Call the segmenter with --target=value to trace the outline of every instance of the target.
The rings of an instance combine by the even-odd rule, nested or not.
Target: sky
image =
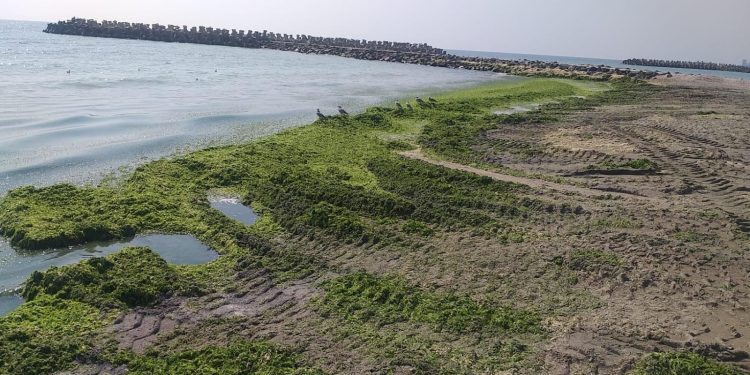
[[[750,0],[626,0],[622,1],[596,0],[350,0],[210,0],[0,0],[0,19],[51,21],[76,17],[124,21],[273,31],[281,33],[427,43],[440,48],[469,50],[620,59],[635,57],[740,63],[744,59],[750,60]]]

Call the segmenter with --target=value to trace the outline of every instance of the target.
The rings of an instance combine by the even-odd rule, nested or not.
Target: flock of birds
[[[432,108],[437,104],[437,100],[432,97],[428,97],[427,102],[419,97],[416,97],[415,100],[418,106],[422,108]],[[414,109],[411,103],[406,103],[405,107],[398,101],[395,102],[397,112],[402,113],[406,111],[413,111]],[[326,120],[329,116],[322,113],[318,107],[317,111],[317,115],[320,120]],[[338,106],[339,115],[343,116],[347,116],[350,114],[340,106]]]

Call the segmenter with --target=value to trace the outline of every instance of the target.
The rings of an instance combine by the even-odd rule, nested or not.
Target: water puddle
[[[259,219],[258,215],[250,208],[242,204],[240,200],[236,198],[220,197],[215,197],[213,196],[208,198],[211,207],[223,213],[227,216],[246,225],[252,225]]]
[[[23,302],[21,298],[8,292],[18,289],[34,271],[43,271],[55,266],[63,266],[77,263],[85,259],[105,256],[116,252],[126,247],[148,247],[157,253],[169,263],[179,265],[188,265],[203,264],[218,258],[219,254],[191,235],[157,234],[150,234],[137,236],[129,240],[87,244],[60,250],[50,250],[42,252],[24,252],[13,249],[5,242],[0,241],[0,316],[6,314],[19,306]]]
[[[101,252],[108,254],[116,252],[126,247],[148,247],[158,254],[170,264],[181,265],[194,265],[207,263],[218,258],[219,254],[205,245],[200,241],[191,235],[179,235],[151,234],[149,235],[138,236],[127,242],[117,242],[105,244],[94,245],[94,251]]]

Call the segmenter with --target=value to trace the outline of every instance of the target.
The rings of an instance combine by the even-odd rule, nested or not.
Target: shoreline
[[[603,374],[635,370],[648,365],[688,363],[732,375],[717,359],[747,365],[742,348],[707,346],[717,327],[686,339],[680,333],[694,330],[706,317],[730,310],[731,297],[747,298],[742,281],[730,296],[712,292],[722,287],[698,278],[731,263],[728,273],[747,264],[740,256],[728,264],[721,249],[738,247],[743,238],[733,236],[727,215],[700,216],[693,198],[651,188],[671,184],[670,175],[648,174],[637,166],[669,163],[670,158],[656,153],[644,156],[605,140],[621,136],[620,126],[637,127],[624,135],[631,144],[643,129],[664,129],[682,142],[710,142],[710,136],[688,138],[660,123],[660,128],[638,123],[663,118],[647,112],[631,123],[629,119],[646,98],[697,122],[737,115],[729,106],[709,115],[687,103],[678,109],[669,106],[674,97],[691,98],[693,92],[636,82],[602,83],[583,81],[533,79],[448,92],[429,103],[409,102],[415,110],[376,105],[357,115],[335,116],[248,143],[211,148],[142,165],[114,186],[18,188],[0,201],[0,226],[18,240],[79,242],[152,230],[190,233],[223,256],[208,265],[173,267],[143,249],[34,275],[24,293],[33,297],[8,319],[0,318],[0,335],[36,327],[28,341],[17,341],[24,334],[0,336],[0,355],[6,355],[13,370],[33,359],[57,371],[73,368],[106,371],[122,367],[145,372],[168,369],[175,363],[212,366],[207,358],[222,357],[222,364],[241,366],[235,351],[284,360],[267,364],[276,370],[290,366],[312,373],[359,373],[374,369],[481,372],[512,370],[521,373],[555,372],[556,366],[586,370],[592,359],[555,356],[581,345],[595,353],[595,365]],[[249,228],[212,209],[206,192],[215,189],[233,193],[260,214],[260,220]],[[576,183],[591,184],[584,194],[554,190],[567,181],[554,178],[565,168],[618,171],[620,175],[577,177]],[[715,256],[705,269],[671,288],[667,276],[680,271],[660,268],[690,264],[707,252]],[[498,181],[512,166],[557,182],[530,186]],[[74,347],[53,346],[53,355],[19,357],[12,354],[41,343],[74,342]],[[654,224],[664,221],[686,228],[702,228],[708,219],[717,239]],[[498,110],[532,102],[551,102],[534,111],[492,116]],[[645,200],[630,193],[607,194],[619,184],[633,184],[653,199]],[[664,329],[664,307],[677,306],[685,318]],[[398,155],[420,147],[427,151],[419,157],[449,165],[452,169]],[[694,285],[716,300],[712,306],[701,294],[693,300],[680,299]],[[596,148],[585,151],[561,151],[571,142]],[[679,249],[680,262],[660,261]],[[723,205],[735,196],[708,196]],[[734,327],[746,333],[748,324],[737,321]],[[585,123],[578,116],[603,116]],[[601,352],[614,344],[619,350]],[[113,339],[117,346],[101,346]]]
[[[304,124],[314,120],[316,108],[333,113],[338,104],[353,112],[401,92],[414,96],[427,96],[430,91],[460,86],[466,83],[494,80],[496,74],[467,71],[445,71],[417,65],[387,64],[320,55],[299,55],[277,51],[184,45],[57,36],[40,33],[40,24],[19,24],[11,28],[11,37],[17,35],[22,43],[12,45],[11,52],[19,62],[10,67],[5,107],[19,109],[0,116],[5,131],[0,144],[0,195],[9,188],[30,184],[47,185],[56,180],[69,180],[74,183],[97,183],[90,172],[115,171],[122,161],[139,163],[143,157],[155,159],[198,144],[202,149],[217,142],[234,143],[235,135],[248,137],[269,133],[286,126]],[[37,64],[20,50],[27,42],[55,52],[41,55]],[[134,56],[118,65],[118,51],[127,51]],[[83,57],[94,50],[101,51],[101,59]],[[23,79],[23,74],[32,74],[27,81]],[[65,53],[72,49],[82,52]]]
[[[50,181],[46,184],[28,184],[14,187],[6,191],[0,191],[0,201],[11,191],[32,186],[37,189],[44,189],[52,186],[64,184],[81,188],[114,183],[127,179],[136,169],[144,165],[161,161],[183,158],[195,153],[210,149],[237,146],[256,142],[293,129],[310,126],[312,122],[299,121],[295,125],[250,138],[238,141],[234,135],[230,136],[233,140],[220,142],[206,146],[202,145],[190,148],[179,149],[169,155],[156,157],[137,164],[127,164],[114,168],[110,171],[104,171],[101,175],[88,179],[84,182],[70,181]],[[0,243],[0,250],[12,251],[17,253],[29,251],[34,255],[50,255],[64,252],[66,260],[70,255],[70,248],[73,247],[80,251],[90,242],[72,244],[68,243],[58,243],[51,248],[47,246],[31,249],[11,243],[4,238]],[[465,84],[455,88],[444,88],[429,92],[425,91],[423,95],[439,95],[443,93],[465,90],[475,87],[500,84],[505,85],[518,83],[527,78],[523,77],[509,77],[501,82],[493,81]],[[385,106],[391,104],[393,98],[387,98],[380,102],[363,108],[357,111],[352,111],[352,115],[356,115],[372,107]],[[86,259],[86,257],[81,257],[74,262],[66,261],[34,270],[43,272],[50,267],[60,267],[71,264],[75,264]],[[19,285],[8,291],[8,297],[19,297],[24,285]],[[132,237],[127,235],[126,237],[107,240],[103,243],[115,243]],[[23,263],[21,259],[13,259],[14,262]],[[401,100],[409,98],[400,97]]]

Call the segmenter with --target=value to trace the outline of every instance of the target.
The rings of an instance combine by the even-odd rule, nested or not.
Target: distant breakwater
[[[712,62],[694,61],[678,61],[666,60],[644,59],[627,59],[622,62],[623,64],[628,65],[663,67],[689,69],[695,69],[721,71],[728,71],[735,72],[750,73],[750,66],[744,66],[740,65],[716,63]]]
[[[604,66],[562,64],[555,62],[520,60],[506,60],[494,58],[466,57],[449,54],[444,50],[423,44],[383,41],[372,41],[342,38],[329,38],[304,35],[292,35],[263,31],[228,30],[202,26],[195,27],[110,21],[99,21],[74,17],[71,20],[48,24],[45,33],[95,37],[216,45],[251,48],[261,48],[310,54],[332,55],[356,59],[415,64],[439,67],[474,70],[528,76],[580,78],[584,79],[605,80],[627,77],[641,79],[650,79],[660,74],[650,71],[615,68]]]

